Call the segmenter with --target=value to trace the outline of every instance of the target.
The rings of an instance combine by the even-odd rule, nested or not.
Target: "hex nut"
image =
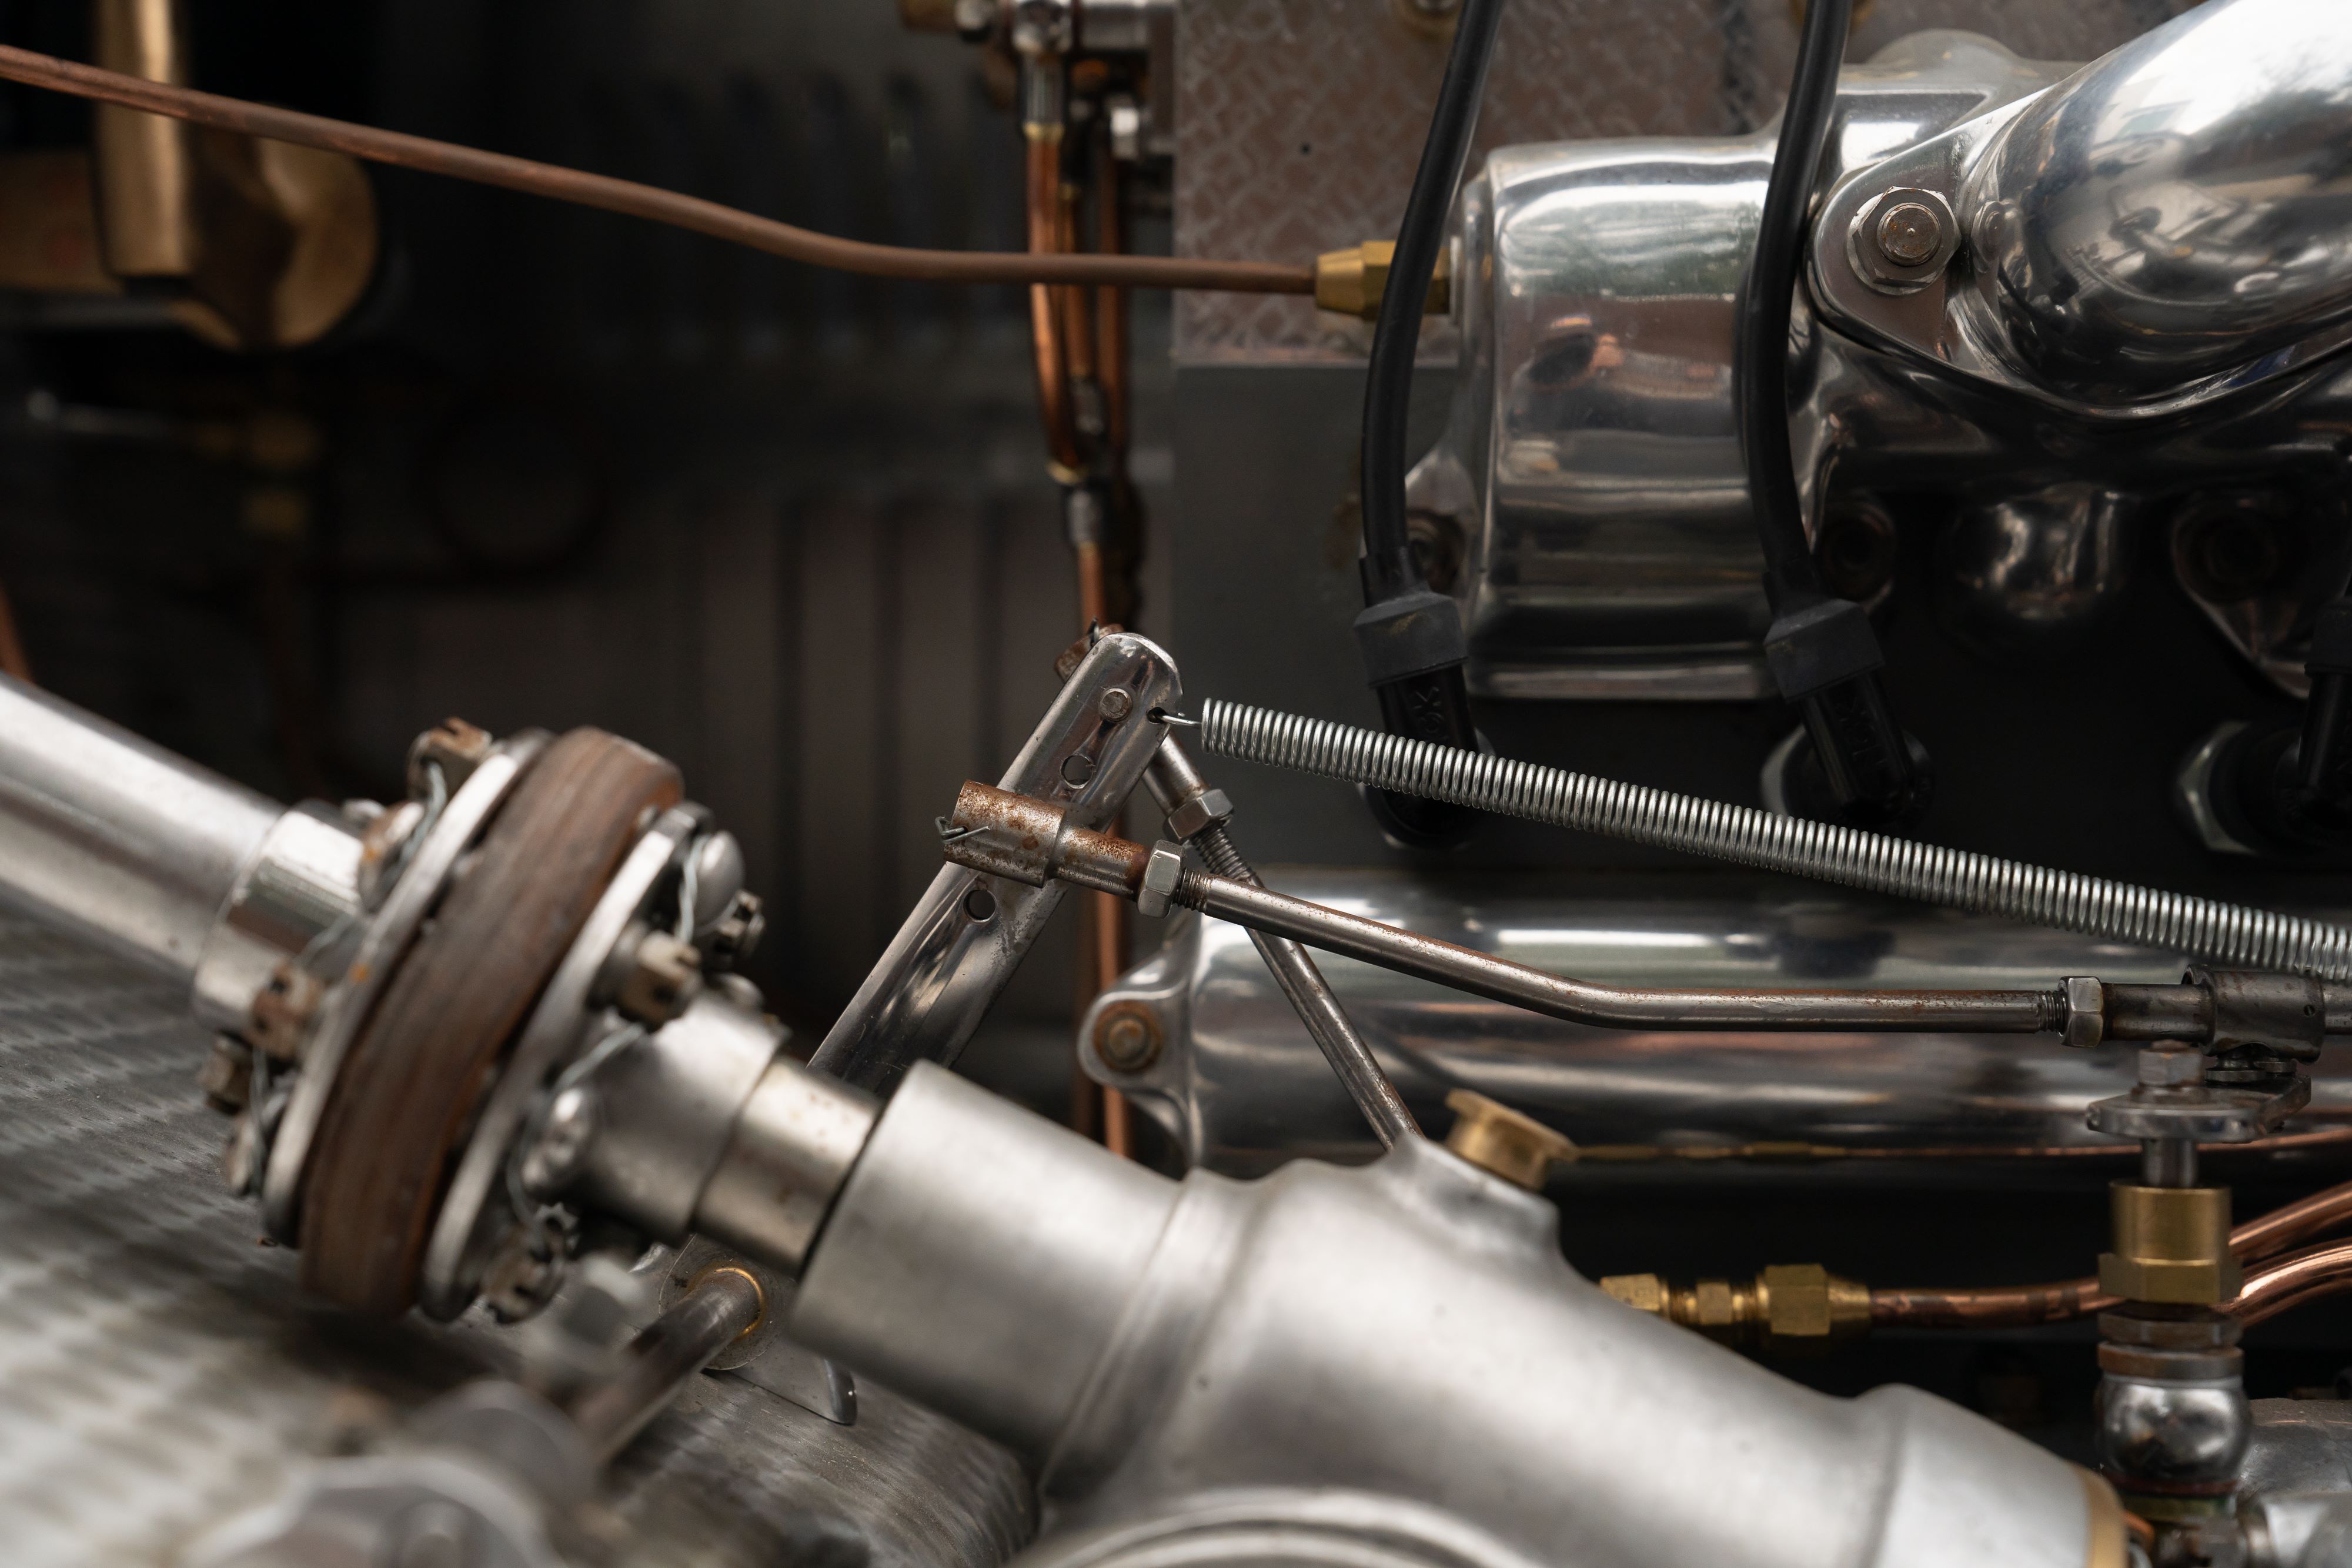
[[[2114,1249],[2100,1255],[2098,1271],[2101,1291],[2130,1301],[2165,1304],[2214,1304],[2232,1299],[2242,1286],[2242,1270],[2230,1250],[2231,1202],[2229,1189],[2221,1187],[2155,1187],[2117,1181],[2110,1186]]]
[[[694,946],[667,933],[648,931],[638,940],[614,998],[614,1006],[628,1019],[655,1029],[681,1015],[702,987],[701,956]]]
[[[1200,790],[1179,803],[1167,816],[1167,829],[1178,841],[1188,842],[1210,828],[1230,821],[1234,810],[1229,797],[1220,789],[1210,787]]]
[[[1874,290],[1894,296],[1916,292],[1939,277],[1958,252],[1960,232],[1948,200],[1938,192],[1915,187],[1900,187],[1871,196],[1854,214],[1847,228],[1847,260],[1856,277]]]
[[[1668,1314],[1670,1293],[1665,1281],[1654,1273],[1603,1277],[1598,1282],[1599,1288],[1611,1298],[1635,1310],[1664,1318]]]
[[[227,1034],[215,1035],[198,1082],[206,1103],[215,1111],[232,1115],[247,1108],[250,1099],[253,1051],[246,1042]]]
[[[2086,1050],[2103,1043],[2105,1037],[2105,987],[2098,978],[2091,977],[2067,977],[2061,982],[2065,1011],[2062,1035],[2064,1046]]]
[[[1136,903],[1139,912],[1152,918],[1164,917],[1171,910],[1174,895],[1180,888],[1184,873],[1183,852],[1178,845],[1163,841],[1154,844],[1147,862]]]
[[[1141,1003],[1128,1001],[1112,1004],[1097,1019],[1093,1033],[1094,1051],[1106,1069],[1124,1075],[1146,1071],[1157,1061],[1164,1045],[1162,1031],[1153,1010]]]
[[[1906,201],[1887,206],[1879,215],[1875,227],[1875,239],[1882,253],[1890,260],[1903,267],[1917,267],[1931,258],[1940,240],[1938,214],[1917,201]]]
[[[1819,1264],[1769,1265],[1757,1276],[1756,1291],[1760,1301],[1764,1349],[1780,1354],[1819,1352],[1836,1343],[1865,1333],[1870,1326],[1870,1301],[1867,1288],[1835,1275]]]
[[[426,769],[428,764],[439,767],[445,789],[453,795],[490,751],[494,739],[487,731],[453,716],[436,728],[422,732],[412,744],[407,760],[406,780],[411,799],[424,799],[430,793]]]

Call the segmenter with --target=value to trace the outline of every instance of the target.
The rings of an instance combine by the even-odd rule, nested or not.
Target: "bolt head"
[[[1154,918],[1164,917],[1170,911],[1174,894],[1180,887],[1184,869],[1183,852],[1179,845],[1163,841],[1155,844],[1147,863],[1137,900],[1139,912]]]
[[[1144,1071],[1157,1061],[1162,1048],[1162,1035],[1156,1019],[1147,1009],[1135,1003],[1120,1003],[1107,1009],[1097,1023],[1094,1037],[1096,1053],[1107,1069],[1125,1075]]]
[[[2064,1002],[2063,1043],[2072,1048],[2085,1049],[2098,1045],[2105,1040],[2105,988],[2103,982],[2094,977],[2068,977],[2062,983]]]
[[[1189,841],[1209,828],[1230,820],[1234,812],[1233,803],[1223,790],[1213,787],[1202,790],[1182,801],[1168,815],[1168,831],[1179,841]]]
[[[1098,711],[1104,718],[1115,723],[1125,719],[1133,711],[1134,700],[1132,694],[1123,688],[1113,687],[1104,691],[1098,699]]]
[[[525,1192],[545,1200],[559,1194],[578,1177],[601,1123],[601,1106],[594,1090],[586,1084],[575,1084],[557,1095],[550,1105],[543,1128],[524,1156],[520,1174]]]
[[[1922,202],[1895,203],[1882,213],[1875,226],[1875,236],[1882,254],[1897,265],[1908,267],[1923,265],[1934,256],[1942,240],[1940,215]]]

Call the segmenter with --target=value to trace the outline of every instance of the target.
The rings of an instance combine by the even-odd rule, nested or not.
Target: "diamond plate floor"
[[[275,1494],[298,1465],[504,1359],[502,1333],[489,1324],[363,1322],[301,1296],[292,1253],[259,1240],[257,1215],[222,1191],[215,1159],[226,1124],[203,1107],[193,1082],[206,1045],[176,991],[67,940],[0,918],[0,1559],[12,1567],[168,1564],[194,1532]],[[860,1424],[845,1430],[732,1377],[701,1378],[614,1467],[605,1500],[631,1531],[624,1562],[698,1568],[791,1563],[833,1568],[989,1568],[1026,1539],[1031,1521],[1027,1486],[1010,1455],[878,1389],[862,1387]]]

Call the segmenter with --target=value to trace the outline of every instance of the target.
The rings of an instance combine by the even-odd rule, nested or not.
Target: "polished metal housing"
[[[2047,650],[2050,633],[2089,625],[2119,590],[2126,524],[2194,531],[2208,510],[2260,504],[2312,535],[2311,564],[2243,594],[2181,575],[2203,612],[2270,679],[2300,695],[2300,640],[2336,583],[2321,565],[2346,528],[2332,437],[2352,393],[2334,350],[2352,333],[2352,252],[2341,232],[2351,182],[2337,153],[2352,127],[2352,22],[2343,7],[2282,0],[2215,0],[2075,74],[1960,32],[1918,33],[1843,73],[1790,352],[1796,466],[1822,549],[1951,519],[1947,570],[1964,637],[2013,655]],[[1474,691],[1502,697],[1727,698],[1766,692],[1758,646],[1767,618],[1731,402],[1732,306],[1757,225],[1773,141],[1748,139],[1605,141],[1499,149],[1462,196],[1456,267],[1462,372],[1447,432],[1413,474],[1412,504],[1462,535],[1459,580]],[[1906,267],[1877,250],[1875,221],[1906,204],[1953,216],[1918,263]],[[1834,590],[1867,601],[1887,591],[1885,569]],[[1892,565],[1891,542],[1860,552]]]
[[[1250,1186],[1203,1174],[1171,1184],[929,1066],[916,1068],[885,1112],[803,1278],[791,1328],[805,1343],[996,1434],[1039,1461],[1048,1524],[1023,1564],[1139,1564],[1202,1560],[1508,1568],[1566,1562],[1590,1568],[1768,1565],[2082,1564],[2121,1561],[2121,1515],[2103,1483],[1990,1423],[1917,1392],[1890,1387],[1849,1403],[1805,1391],[1734,1354],[1607,1298],[1561,1260],[1553,1207],[1421,1139],[1407,1139],[1371,1167],[1349,1172],[1306,1160]]]
[[[2128,1151],[2085,1128],[2084,1106],[2132,1085],[2136,1053],[2127,1043],[2061,1050],[2051,1040],[1952,1031],[1898,1037],[1835,1030],[1800,1038],[1738,1031],[1705,1036],[1565,1023],[1352,960],[1327,959],[1325,971],[1336,994],[1416,1113],[1436,1119],[1448,1092],[1465,1086],[1535,1113],[1609,1159],[1633,1158],[1692,1183],[1724,1179],[1710,1156],[1753,1146],[1759,1160],[1804,1163],[1823,1180],[1926,1181],[1954,1159],[2006,1158],[2038,1180],[2095,1184],[2126,1172]],[[1540,895],[1496,878],[1431,880],[1380,871],[1294,870],[1284,880],[1300,896],[1551,972],[1763,989],[1798,986],[1997,988],[2031,986],[2058,967],[2099,968],[2109,981],[2154,984],[2179,978],[2178,956],[1881,903],[1843,893],[1744,883],[1699,893],[1669,877],[1586,877],[1575,896]],[[1236,1174],[1262,1171],[1299,1152],[1368,1158],[1375,1147],[1241,927],[1213,919],[1175,922],[1161,950],[1097,998],[1079,1033],[1087,1070],[1160,1121],[1192,1161]],[[1117,1014],[1147,1022],[1160,1048],[1140,1069],[1118,1071],[1097,1049],[1104,1021]],[[2352,1114],[2352,1079],[2326,1057],[2313,1070],[2313,1113],[2323,1124]]]

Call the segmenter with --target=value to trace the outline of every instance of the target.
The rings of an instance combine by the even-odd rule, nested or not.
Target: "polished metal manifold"
[[[1036,1461],[1048,1519],[1024,1568],[1262,1558],[1292,1563],[1659,1568],[2121,1564],[2124,1521],[2104,1482],[1978,1417],[1912,1389],[1885,1388],[1852,1402],[1825,1397],[1602,1294],[1561,1260],[1554,1207],[1417,1137],[1359,1170],[1301,1160],[1250,1185],[1200,1173],[1171,1183],[927,1064],[917,1066],[883,1113],[817,1244],[792,1312],[794,1337],[1009,1444]]]

